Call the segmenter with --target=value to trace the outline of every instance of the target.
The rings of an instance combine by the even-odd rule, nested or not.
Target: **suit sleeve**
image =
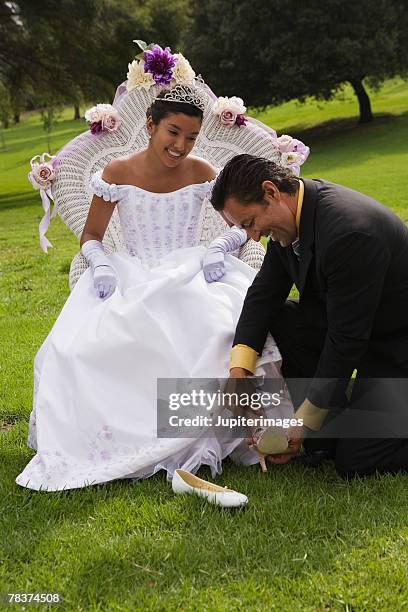
[[[352,232],[338,239],[330,245],[323,260],[322,268],[327,284],[327,332],[323,348],[314,378],[310,386],[307,396],[316,406],[327,408],[336,404],[336,398],[344,397],[348,381],[367,349],[377,309],[382,297],[384,282],[390,261],[390,250],[380,241],[378,237],[358,232]]]
[[[265,343],[267,334],[270,330],[276,315],[284,303],[289,294],[293,281],[285,268],[277,251],[279,247],[273,241],[269,241],[267,251],[261,268],[248,291],[244,302],[243,307],[237,326],[233,345],[244,344],[252,348],[261,354]]]

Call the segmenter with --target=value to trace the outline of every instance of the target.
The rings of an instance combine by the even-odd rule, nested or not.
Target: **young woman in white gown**
[[[194,472],[203,464],[210,466],[213,474],[220,472],[222,460],[241,444],[244,463],[256,463],[259,457],[240,440],[220,440],[216,438],[188,438],[158,439],[156,433],[156,378],[203,378],[228,376],[229,351],[245,294],[256,272],[235,257],[226,254],[224,264],[210,266],[210,275],[216,281],[226,271],[220,282],[207,283],[203,273],[204,246],[197,246],[197,227],[200,210],[216,173],[210,164],[189,154],[201,127],[202,110],[195,105],[157,98],[146,121],[151,140],[147,149],[114,161],[92,177],[91,184],[94,195],[81,239],[82,251],[90,265],[73,290],[35,360],[34,404],[30,420],[29,445],[37,452],[15,481],[21,486],[52,491],[79,487],[124,478],[145,478],[164,468],[170,479],[177,467]],[[101,241],[115,206],[118,210],[127,251],[105,256]],[[279,353],[272,341],[259,359],[258,366],[269,364],[275,374]]]

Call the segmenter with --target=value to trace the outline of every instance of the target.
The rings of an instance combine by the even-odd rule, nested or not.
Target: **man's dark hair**
[[[281,192],[293,195],[296,191],[299,184],[297,179],[293,176],[292,171],[264,158],[261,158],[246,154],[241,154],[231,159],[225,166],[219,175],[212,190],[211,203],[216,210],[223,210],[226,199],[232,197],[243,204],[259,202],[264,203],[264,191],[262,187],[263,181],[268,180],[274,183]]]

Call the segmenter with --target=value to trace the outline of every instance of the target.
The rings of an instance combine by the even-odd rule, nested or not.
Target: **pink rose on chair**
[[[289,169],[293,171],[294,176],[299,176],[300,172],[300,167],[305,161],[305,157],[301,153],[293,152],[286,152],[282,153],[280,163],[284,167]]]
[[[29,181],[36,190],[42,189],[49,190],[55,177],[55,171],[53,163],[53,157],[45,153],[41,156],[36,156],[30,161],[31,171],[28,175]],[[45,157],[49,157],[48,161],[45,161]],[[38,158],[40,161],[36,161]]]
[[[102,118],[102,129],[106,129],[108,131],[114,131],[118,128],[119,122],[119,115],[108,114]]]
[[[236,120],[236,115],[231,111],[229,110],[225,110],[221,112],[220,117],[220,121],[223,125],[228,126],[230,126],[234,124]]]
[[[294,141],[294,140],[291,136],[287,135],[283,135],[278,138],[277,137],[277,142],[279,150],[282,153],[288,153],[293,151]]]
[[[47,182],[53,179],[55,175],[53,168],[53,167],[48,164],[42,164],[44,165],[40,166],[39,173],[38,172],[39,177],[42,181]]]

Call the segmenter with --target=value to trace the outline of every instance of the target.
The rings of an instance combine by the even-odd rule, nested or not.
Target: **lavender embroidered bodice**
[[[126,248],[130,255],[137,257],[144,264],[149,267],[155,267],[165,255],[174,249],[190,247],[198,245],[197,229],[201,207],[212,183],[208,182],[190,185],[176,191],[168,193],[152,193],[132,185],[116,185],[105,182],[101,177],[102,171],[98,171],[92,176],[90,184],[92,192],[107,201],[116,202]]]

